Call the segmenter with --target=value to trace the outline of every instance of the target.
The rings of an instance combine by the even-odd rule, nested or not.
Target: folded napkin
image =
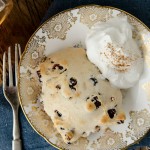
[[[112,6],[122,9],[134,15],[141,20],[149,27],[150,27],[150,1],[148,0],[119,0],[54,0],[53,2],[42,21],[43,22],[49,18],[51,16],[63,10],[81,5],[90,4],[94,4]],[[11,150],[12,132],[12,111],[10,106],[6,100],[5,99],[2,91],[2,87],[0,87],[0,150]],[[23,147],[24,150],[56,150],[56,148],[55,148],[50,145],[32,129],[20,108],[19,115],[20,123],[21,135]],[[148,133],[146,137],[138,144],[134,145],[129,148],[129,150],[134,150],[139,147],[146,146],[150,146],[150,133]]]

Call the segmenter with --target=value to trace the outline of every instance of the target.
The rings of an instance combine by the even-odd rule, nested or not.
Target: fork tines
[[[16,86],[17,86],[18,80],[17,76],[18,72],[18,59],[20,59],[21,55],[21,49],[20,44],[15,44],[15,85],[13,83],[13,77],[12,68],[11,53],[11,47],[8,47],[8,65],[9,79],[9,87],[12,87],[13,85]],[[3,87],[5,90],[6,86],[6,52],[4,52],[3,59]],[[19,58],[18,56],[19,54]]]

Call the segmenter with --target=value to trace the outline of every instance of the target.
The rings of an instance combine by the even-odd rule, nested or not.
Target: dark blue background
[[[149,27],[150,27],[150,0],[54,0],[53,4],[50,7],[42,21],[43,22],[46,20],[51,16],[63,10],[81,5],[90,4],[94,4],[117,7],[130,13],[138,18],[142,21]],[[11,150],[12,132],[12,112],[11,108],[8,103],[5,99],[2,92],[2,88],[0,88],[0,150]],[[23,147],[24,150],[54,150],[56,149],[51,146],[41,137],[32,129],[27,121],[24,116],[21,110],[19,114],[20,118],[20,125],[22,137]],[[133,149],[138,146],[150,146],[150,132],[140,143],[140,144],[130,147],[130,150]]]
[[[54,0],[53,4],[52,5],[49,9],[47,13],[47,14],[43,20],[44,21],[51,16],[61,11],[69,8],[73,8],[77,6],[89,4],[95,4],[103,6],[112,6],[118,8],[119,8],[128,12],[135,16],[145,23],[149,28],[150,26],[150,0]]]

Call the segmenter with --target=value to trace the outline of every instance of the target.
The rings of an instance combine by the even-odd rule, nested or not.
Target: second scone
[[[81,137],[87,137],[91,132],[95,132],[99,130],[100,126],[107,125],[111,125],[112,123],[116,123],[121,124],[125,119],[125,115],[122,110],[122,95],[119,89],[113,88],[108,81],[102,79],[98,68],[90,62],[87,58],[85,50],[81,48],[66,48],[66,49],[56,52],[52,54],[40,65],[40,69],[42,85],[42,92],[41,97],[43,101],[44,109],[51,118],[53,122],[55,127],[61,135],[65,143],[71,144],[73,142],[77,140]]]

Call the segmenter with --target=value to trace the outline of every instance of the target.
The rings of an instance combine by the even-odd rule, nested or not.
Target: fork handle
[[[19,138],[19,140],[13,140],[12,143],[12,150],[21,150],[22,148],[22,142]]]
[[[18,115],[18,111],[19,105],[14,108],[13,109],[13,137],[12,146],[12,150],[21,150],[22,148],[22,143],[20,137],[20,131],[19,124]]]

